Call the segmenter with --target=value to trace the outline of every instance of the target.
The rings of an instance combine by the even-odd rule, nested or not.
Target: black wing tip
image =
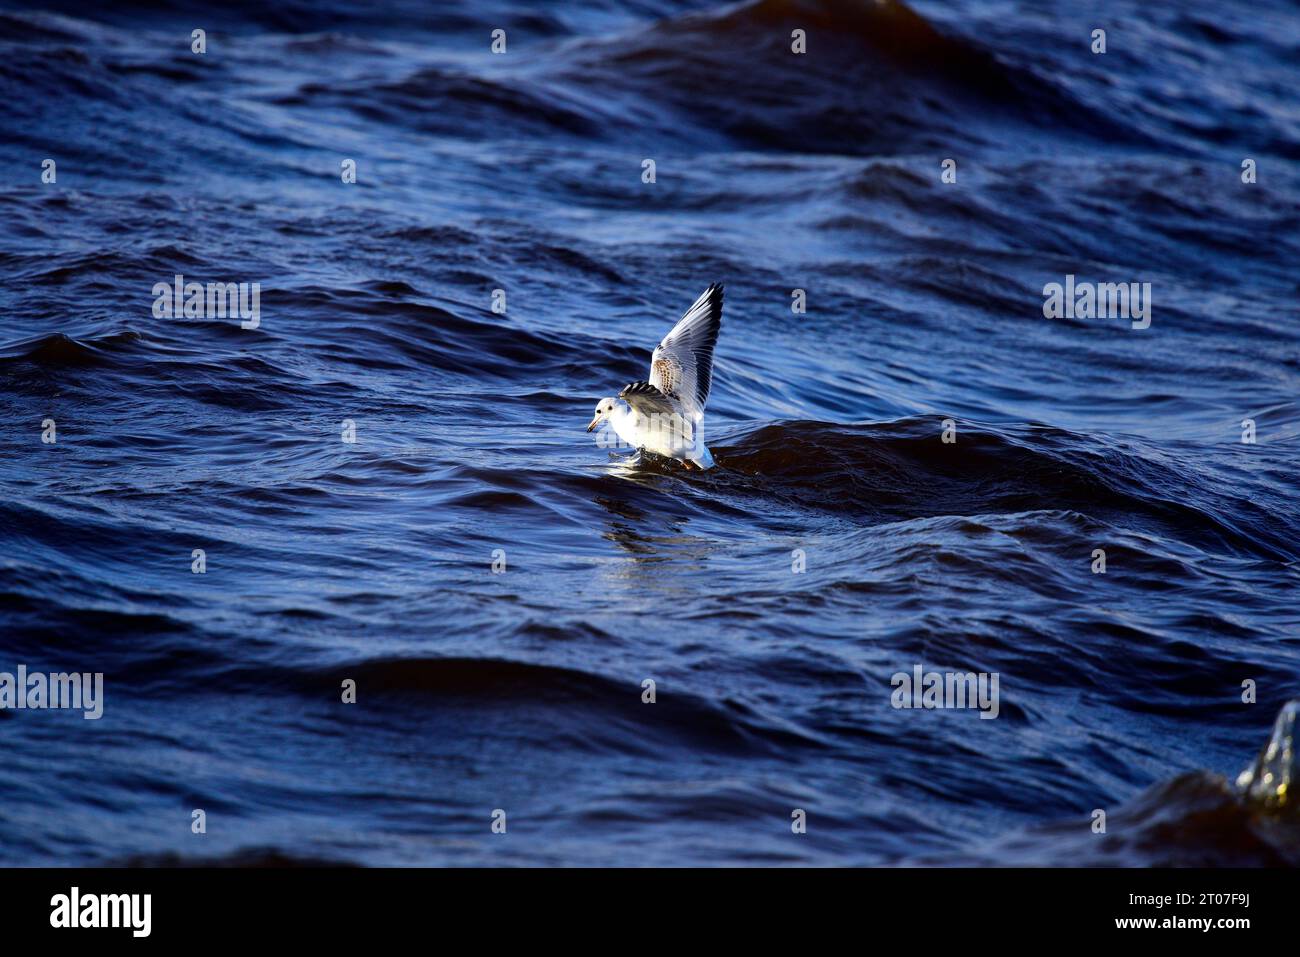
[[[719,327],[721,323],[724,300],[724,288],[723,284],[714,282],[710,285],[709,290],[711,296],[712,310],[714,314],[714,322],[715,330]]]
[[[659,394],[659,390],[653,385],[647,381],[638,381],[629,383],[619,392],[619,398],[623,398],[629,395],[637,395],[650,393]]]
[[[707,297],[715,323],[720,323],[722,310],[724,302],[725,288],[723,284],[718,282],[713,282],[708,285],[702,297]]]

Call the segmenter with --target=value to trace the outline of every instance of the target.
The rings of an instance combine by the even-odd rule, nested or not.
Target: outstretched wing
[[[711,387],[713,353],[720,329],[724,290],[722,285],[714,283],[708,287],[655,349],[652,357],[650,384],[666,396],[677,399],[687,414],[698,417],[702,415]]]
[[[640,413],[647,416],[658,414],[673,414],[678,411],[672,399],[664,394],[653,384],[643,381],[630,383],[620,391],[619,396]]]

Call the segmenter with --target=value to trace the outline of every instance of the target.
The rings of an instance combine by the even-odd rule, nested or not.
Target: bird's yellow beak
[[[601,415],[596,415],[588,426],[586,430],[589,433],[597,427],[601,420]]]

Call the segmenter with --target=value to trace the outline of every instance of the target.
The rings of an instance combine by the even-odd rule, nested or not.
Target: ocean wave
[[[1297,701],[1282,708],[1270,739],[1255,764],[1242,775],[1246,783],[1236,783],[1206,770],[1190,771],[1153,786],[1135,798],[1107,812],[1103,831],[1094,830],[1096,815],[1091,810],[1077,821],[1052,823],[1004,837],[983,848],[948,857],[926,857],[909,863],[971,866],[1182,867],[1300,867],[1300,818],[1295,800],[1286,793],[1298,774],[1294,722]],[[1270,770],[1269,786],[1260,793],[1251,792],[1250,781],[1266,765]]]
[[[1268,528],[1269,515],[1259,514],[1260,524],[1244,528],[1222,520],[1188,472],[1145,457],[1139,452],[1104,446],[1061,430],[1041,427],[1020,430],[1019,434],[978,427],[964,427],[951,445],[942,441],[939,420],[911,420],[875,425],[850,425],[796,420],[762,427],[733,441],[721,441],[712,449],[723,471],[698,480],[707,484],[729,483],[732,488],[770,494],[804,506],[859,514],[879,520],[949,514],[1072,509],[1090,513],[1143,515],[1155,524],[1248,553],[1289,561],[1297,560],[1293,537]],[[734,475],[751,479],[736,484]]]
[[[14,175],[0,202],[5,333],[1,338],[0,671],[21,663],[105,671],[105,723],[3,710],[1,857],[21,863],[479,863],[482,809],[508,805],[531,819],[509,843],[517,863],[863,863],[936,861],[1292,862],[1294,842],[1269,830],[1283,817],[1212,772],[1239,767],[1262,733],[1240,690],[1251,677],[1271,708],[1296,670],[1297,456],[1296,191],[1291,35],[1227,8],[1213,17],[1122,2],[1110,53],[1096,57],[1067,10],[1009,17],[993,6],[757,0],[706,8],[693,1],[449,4],[436,18],[407,2],[97,6],[54,0],[55,14],[0,13],[0,94],[13,104],[0,145]],[[597,399],[646,374],[651,350],[706,282],[725,281],[729,295],[705,431],[719,466],[704,473],[596,445],[583,430]],[[889,679],[919,664],[1002,675],[999,720],[894,709]],[[1041,289],[1066,277],[1152,283],[1153,323],[1043,317]],[[179,273],[194,281],[261,282],[261,323],[152,315],[152,287]],[[201,805],[224,816],[197,858],[171,815]],[[1096,806],[1114,807],[1111,854],[1082,819]],[[817,840],[790,841],[790,808],[808,808]],[[1010,849],[967,848],[972,834],[1009,832]],[[49,790],[48,768],[96,787]],[[489,52],[495,20],[509,33],[509,53]],[[193,26],[208,28],[208,54],[188,52]],[[359,681],[358,706],[338,700],[345,678]],[[657,703],[641,703],[643,678],[658,680]],[[807,30],[808,54],[791,52],[792,30]],[[41,182],[43,158],[57,159],[58,182]],[[1241,180],[1246,153],[1258,161],[1258,182]]]

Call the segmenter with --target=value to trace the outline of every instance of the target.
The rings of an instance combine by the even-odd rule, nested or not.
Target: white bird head
[[[597,404],[594,417],[587,428],[587,432],[591,432],[608,416],[613,412],[616,407],[616,400],[613,398],[604,398]]]

